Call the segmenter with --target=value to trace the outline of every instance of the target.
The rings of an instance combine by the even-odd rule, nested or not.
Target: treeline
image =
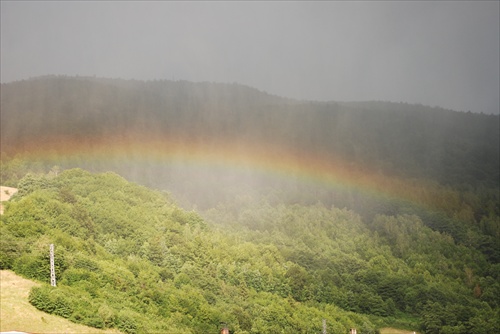
[[[288,205],[277,199],[238,197],[201,215],[180,209],[167,194],[129,183],[114,173],[91,174],[80,169],[61,171],[57,169],[48,174],[28,174],[18,182],[19,191],[6,206],[5,215],[1,216],[0,267],[46,283],[50,282],[48,244],[55,243],[58,288],[43,285],[30,291],[30,302],[38,308],[96,328],[117,328],[127,333],[145,332],[172,333],[216,333],[225,322],[233,333],[321,333],[322,319],[327,319],[328,333],[345,333],[353,326],[361,333],[377,333],[379,327],[390,325],[431,333],[472,333],[499,332],[500,276],[499,267],[474,248],[456,244],[450,236],[431,230],[415,215],[377,215],[369,225],[352,211],[322,205]]]

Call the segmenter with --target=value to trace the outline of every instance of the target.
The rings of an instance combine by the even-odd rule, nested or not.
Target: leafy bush
[[[0,232],[1,237],[0,240],[0,270],[12,269],[15,259],[20,255],[22,250],[19,241],[11,234],[5,229],[2,229]]]
[[[50,282],[50,262],[48,257],[40,256],[36,256],[25,254],[15,260],[13,267],[14,271],[22,276],[44,282]]]
[[[29,302],[38,309],[49,313],[61,316],[65,318],[69,318],[73,314],[73,309],[72,304],[69,298],[59,289],[45,285],[40,287],[33,287],[30,292],[29,297]]]
[[[133,333],[137,333],[136,332],[138,328],[138,323],[137,314],[129,310],[121,310],[117,315],[115,320],[115,324],[117,328],[124,332],[129,334]]]

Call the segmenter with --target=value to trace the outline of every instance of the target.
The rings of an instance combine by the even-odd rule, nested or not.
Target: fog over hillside
[[[310,154],[329,161],[346,160],[362,167],[388,174],[431,178],[443,184],[458,184],[470,181],[493,185],[498,182],[498,141],[499,135],[498,116],[472,114],[408,104],[383,102],[332,103],[304,102],[276,97],[250,87],[234,84],[196,83],[184,81],[132,81],[75,77],[46,76],[31,80],[2,85],[2,152],[14,152],[48,142],[61,139],[86,141],[99,140],[134,140],[137,145],[145,145],[152,140],[175,140],[207,147],[216,147],[225,143],[237,144],[245,151],[249,146],[290,151],[297,159],[302,154]]]

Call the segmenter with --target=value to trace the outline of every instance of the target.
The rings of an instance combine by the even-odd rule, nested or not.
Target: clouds
[[[274,94],[302,99],[323,100],[389,100],[440,106],[453,109],[492,113],[499,113],[499,2],[477,2],[222,2],[1,2],[1,81],[7,82],[45,74],[91,75],[143,79],[181,79],[199,81],[240,82]]]

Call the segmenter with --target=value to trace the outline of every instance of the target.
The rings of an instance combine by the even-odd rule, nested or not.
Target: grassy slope
[[[40,333],[121,333],[116,330],[107,330],[105,331],[73,323],[66,319],[56,316],[50,315],[38,310],[28,302],[28,297],[31,287],[38,283],[22,278],[11,271],[3,270],[0,273],[0,289],[1,293],[0,302],[0,331],[20,331]]]

